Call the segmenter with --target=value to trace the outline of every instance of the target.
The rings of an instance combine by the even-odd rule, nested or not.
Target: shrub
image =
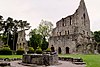
[[[33,47],[29,47],[29,51],[26,53],[34,53],[34,51]]]
[[[24,49],[21,48],[17,50],[16,53],[18,55],[23,55],[25,53]]]
[[[12,55],[12,50],[7,46],[5,46],[1,48],[0,51],[0,55]]]
[[[37,55],[38,54],[42,54],[42,49],[38,47],[36,50]]]
[[[48,48],[47,47],[46,52],[51,52],[51,50],[52,49]]]

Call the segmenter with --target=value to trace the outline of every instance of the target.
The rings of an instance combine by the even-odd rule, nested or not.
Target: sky
[[[81,0],[0,0],[0,15],[1,15],[5,18],[3,19],[7,19],[7,17],[11,17],[18,20],[27,20],[28,24],[29,22],[32,27],[30,28],[32,29],[36,28],[41,21],[43,19],[49,21],[51,21],[54,25],[55,27],[56,22],[62,18],[69,16],[67,15],[71,15],[75,12],[79,5],[80,1]],[[90,20],[91,28],[92,31],[95,31],[100,30],[100,0],[85,0],[86,5]]]

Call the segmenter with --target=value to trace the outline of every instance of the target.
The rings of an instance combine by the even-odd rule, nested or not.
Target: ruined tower
[[[16,50],[21,49],[27,50],[28,47],[27,42],[25,36],[25,31],[23,30],[18,32],[18,37],[17,41]]]
[[[66,54],[71,53],[89,53],[94,52],[92,51],[94,50],[89,48],[93,48],[93,41],[90,29],[90,22],[86,6],[84,0],[81,0],[80,3],[79,7],[78,8],[74,14],[61,19],[62,20],[60,20],[56,23],[56,27],[53,29],[52,34],[52,35],[49,39],[49,46],[50,48],[52,44],[54,46],[56,51],[59,53],[65,54],[68,53]]]

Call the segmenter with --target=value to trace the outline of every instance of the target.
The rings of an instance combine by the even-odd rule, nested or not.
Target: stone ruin
[[[26,52],[28,49],[28,45],[25,37],[26,33],[25,35],[25,30],[21,30],[23,31],[18,31],[18,35],[16,47],[16,51],[19,49],[24,49]]]
[[[31,64],[44,65],[54,65],[58,63],[58,55],[56,54],[50,55],[52,54],[24,54],[22,59],[22,63]]]
[[[68,53],[73,54],[77,54],[75,53],[82,54],[87,54],[94,53],[94,45],[95,41],[91,33],[90,26],[90,22],[86,6],[85,7],[85,3],[84,0],[81,0],[80,4],[78,8],[73,15],[68,16],[64,18],[63,18],[56,23],[56,27],[54,29],[53,28],[52,35],[49,39],[49,46],[50,48],[52,44],[54,46],[56,51],[60,54],[70,54]]]

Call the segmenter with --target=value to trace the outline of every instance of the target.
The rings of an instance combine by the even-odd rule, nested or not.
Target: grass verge
[[[0,58],[22,58],[22,55],[0,55]]]
[[[79,55],[67,54],[69,55],[65,54],[67,55],[59,55],[59,57],[69,57],[78,58],[79,57],[83,59],[84,61],[85,63],[86,61],[87,67],[100,67],[100,55],[83,55],[77,54]]]

